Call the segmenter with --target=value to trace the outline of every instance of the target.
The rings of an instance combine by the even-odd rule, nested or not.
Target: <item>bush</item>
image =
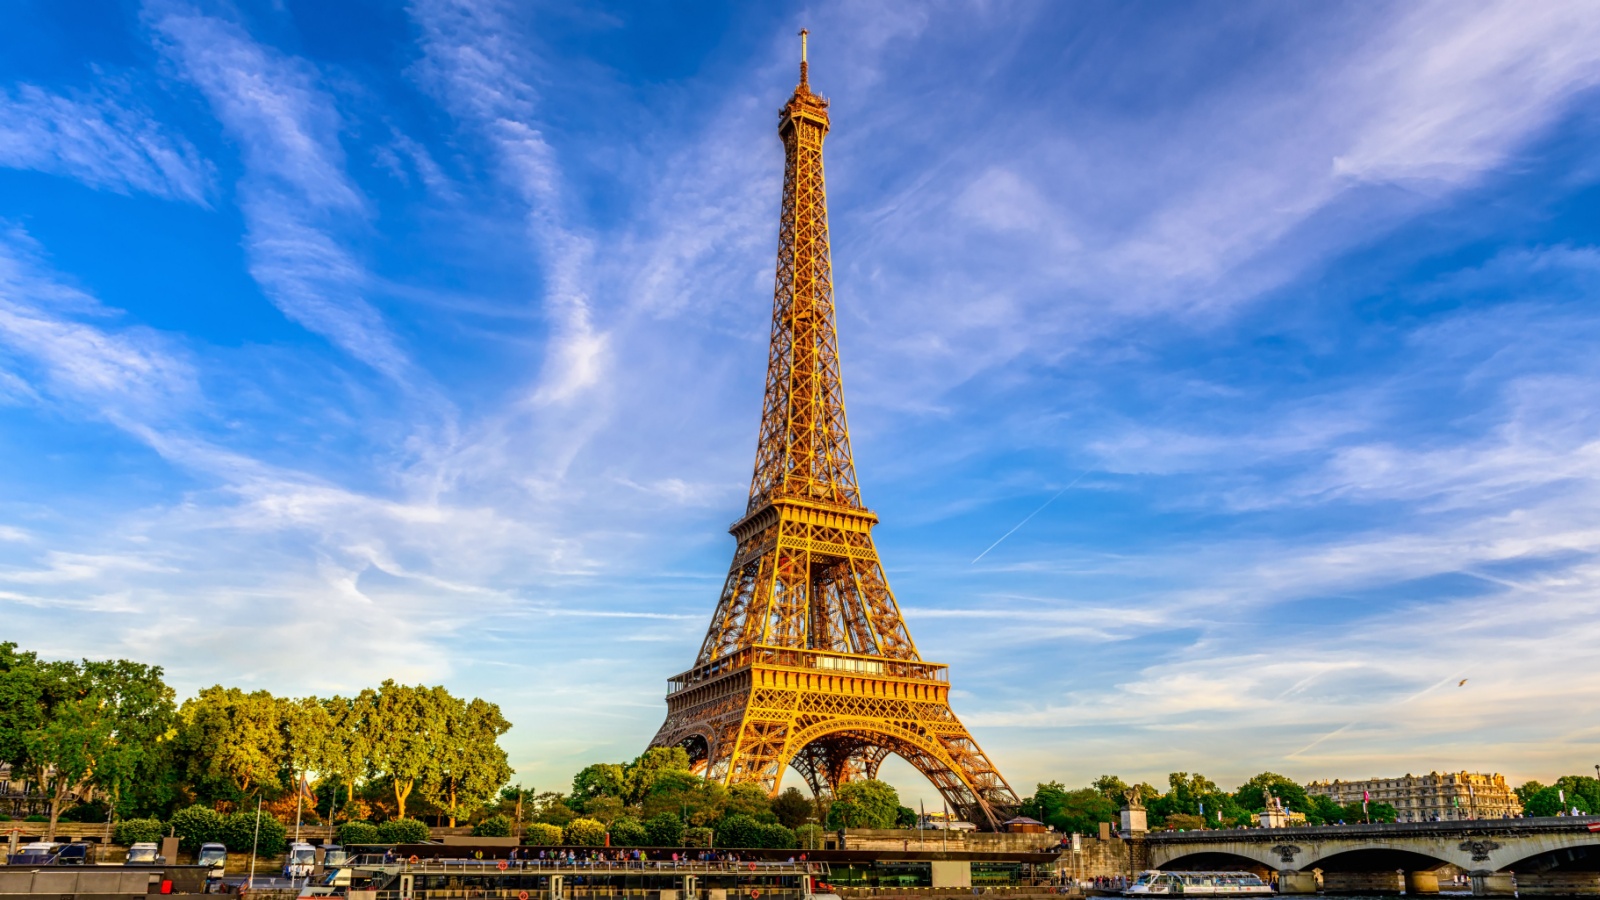
[[[224,816],[209,807],[198,804],[176,811],[168,824],[180,839],[180,848],[190,852],[197,852],[201,844],[221,840]]]
[[[715,831],[716,846],[728,848],[753,848],[762,846],[762,838],[761,825],[748,815],[736,814],[722,818]]]
[[[44,823],[49,821],[49,817],[44,815],[36,814],[26,816],[24,821],[31,823]]]
[[[497,814],[488,817],[475,825],[472,830],[472,835],[482,837],[509,837],[512,833],[512,822],[506,815]]]
[[[684,830],[684,846],[688,847],[705,848],[711,848],[714,835],[713,829],[708,827],[695,827]]]
[[[760,826],[762,846],[767,848],[778,849],[792,849],[798,846],[796,836],[794,831],[780,824],[774,823],[765,823]]]
[[[60,815],[60,821],[86,823],[106,823],[109,818],[109,808],[105,802],[96,800],[86,803],[75,805]]]
[[[380,843],[379,830],[375,825],[365,821],[351,821],[340,825],[336,831],[338,843],[343,846]]]
[[[610,828],[612,846],[631,847],[646,845],[648,838],[645,826],[633,817],[623,816],[613,821]]]
[[[593,819],[585,818],[578,818],[569,823],[563,833],[564,843],[569,845],[586,846],[602,846],[605,840],[606,830],[603,824]]]
[[[165,830],[159,819],[147,818],[149,819],[128,819],[117,823],[113,832],[113,842],[123,846],[130,846],[135,843],[144,842],[159,842]]]
[[[816,849],[821,849],[825,847],[825,833],[821,826],[809,822],[798,827],[793,832],[796,842],[795,846],[799,848]]]
[[[379,841],[383,843],[410,844],[428,842],[431,833],[429,827],[419,820],[408,818],[386,820],[377,827]]]
[[[644,827],[648,844],[657,847],[675,847],[682,846],[684,831],[684,825],[676,815],[664,812],[646,821]]]
[[[548,823],[537,822],[527,825],[525,833],[525,842],[530,845],[537,846],[555,846],[561,843],[563,836],[562,828]]]
[[[225,844],[228,850],[235,852],[248,853],[254,848],[259,855],[274,856],[285,852],[287,840],[287,829],[282,823],[264,811],[258,813],[253,810],[236,812],[224,817],[220,831],[221,842]],[[256,834],[259,822],[259,839]]]

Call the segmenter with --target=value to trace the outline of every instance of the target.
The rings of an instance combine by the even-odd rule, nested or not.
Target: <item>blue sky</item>
[[[0,632],[52,656],[130,656],[164,665],[181,694],[218,681],[286,693],[349,691],[394,676],[498,700],[517,726],[506,740],[524,783],[559,788],[585,762],[633,757],[661,724],[665,679],[691,663],[724,576],[751,469],[764,363],[782,162],[775,113],[795,83],[796,30],[810,28],[813,85],[833,100],[827,157],[844,371],[858,468],[889,574],[923,656],[952,665],[957,708],[1015,786],[1200,770],[1229,785],[1267,768],[1304,779],[1471,768],[1546,779],[1600,762],[1600,413],[1600,17],[1582,4],[622,4],[584,7],[449,0],[211,4],[10,1],[0,39]],[[902,763],[889,772],[908,798],[936,796]]]

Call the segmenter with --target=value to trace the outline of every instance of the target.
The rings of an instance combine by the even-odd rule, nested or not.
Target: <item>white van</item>
[[[313,873],[315,866],[315,848],[309,843],[297,842],[290,845],[283,871],[283,877],[290,879],[309,878]]]

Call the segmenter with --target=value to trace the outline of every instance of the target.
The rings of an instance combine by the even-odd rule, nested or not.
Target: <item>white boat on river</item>
[[[1133,884],[1123,891],[1123,896],[1138,897],[1155,895],[1166,896],[1200,896],[1209,897],[1264,896],[1275,894],[1274,889],[1253,873],[1238,871],[1181,871],[1167,872],[1156,870],[1149,870],[1141,873]]]

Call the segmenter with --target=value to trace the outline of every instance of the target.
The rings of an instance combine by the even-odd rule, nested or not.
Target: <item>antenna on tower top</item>
[[[807,40],[808,33],[807,29],[802,29],[799,33],[801,40],[800,84],[804,85],[808,84]]]

